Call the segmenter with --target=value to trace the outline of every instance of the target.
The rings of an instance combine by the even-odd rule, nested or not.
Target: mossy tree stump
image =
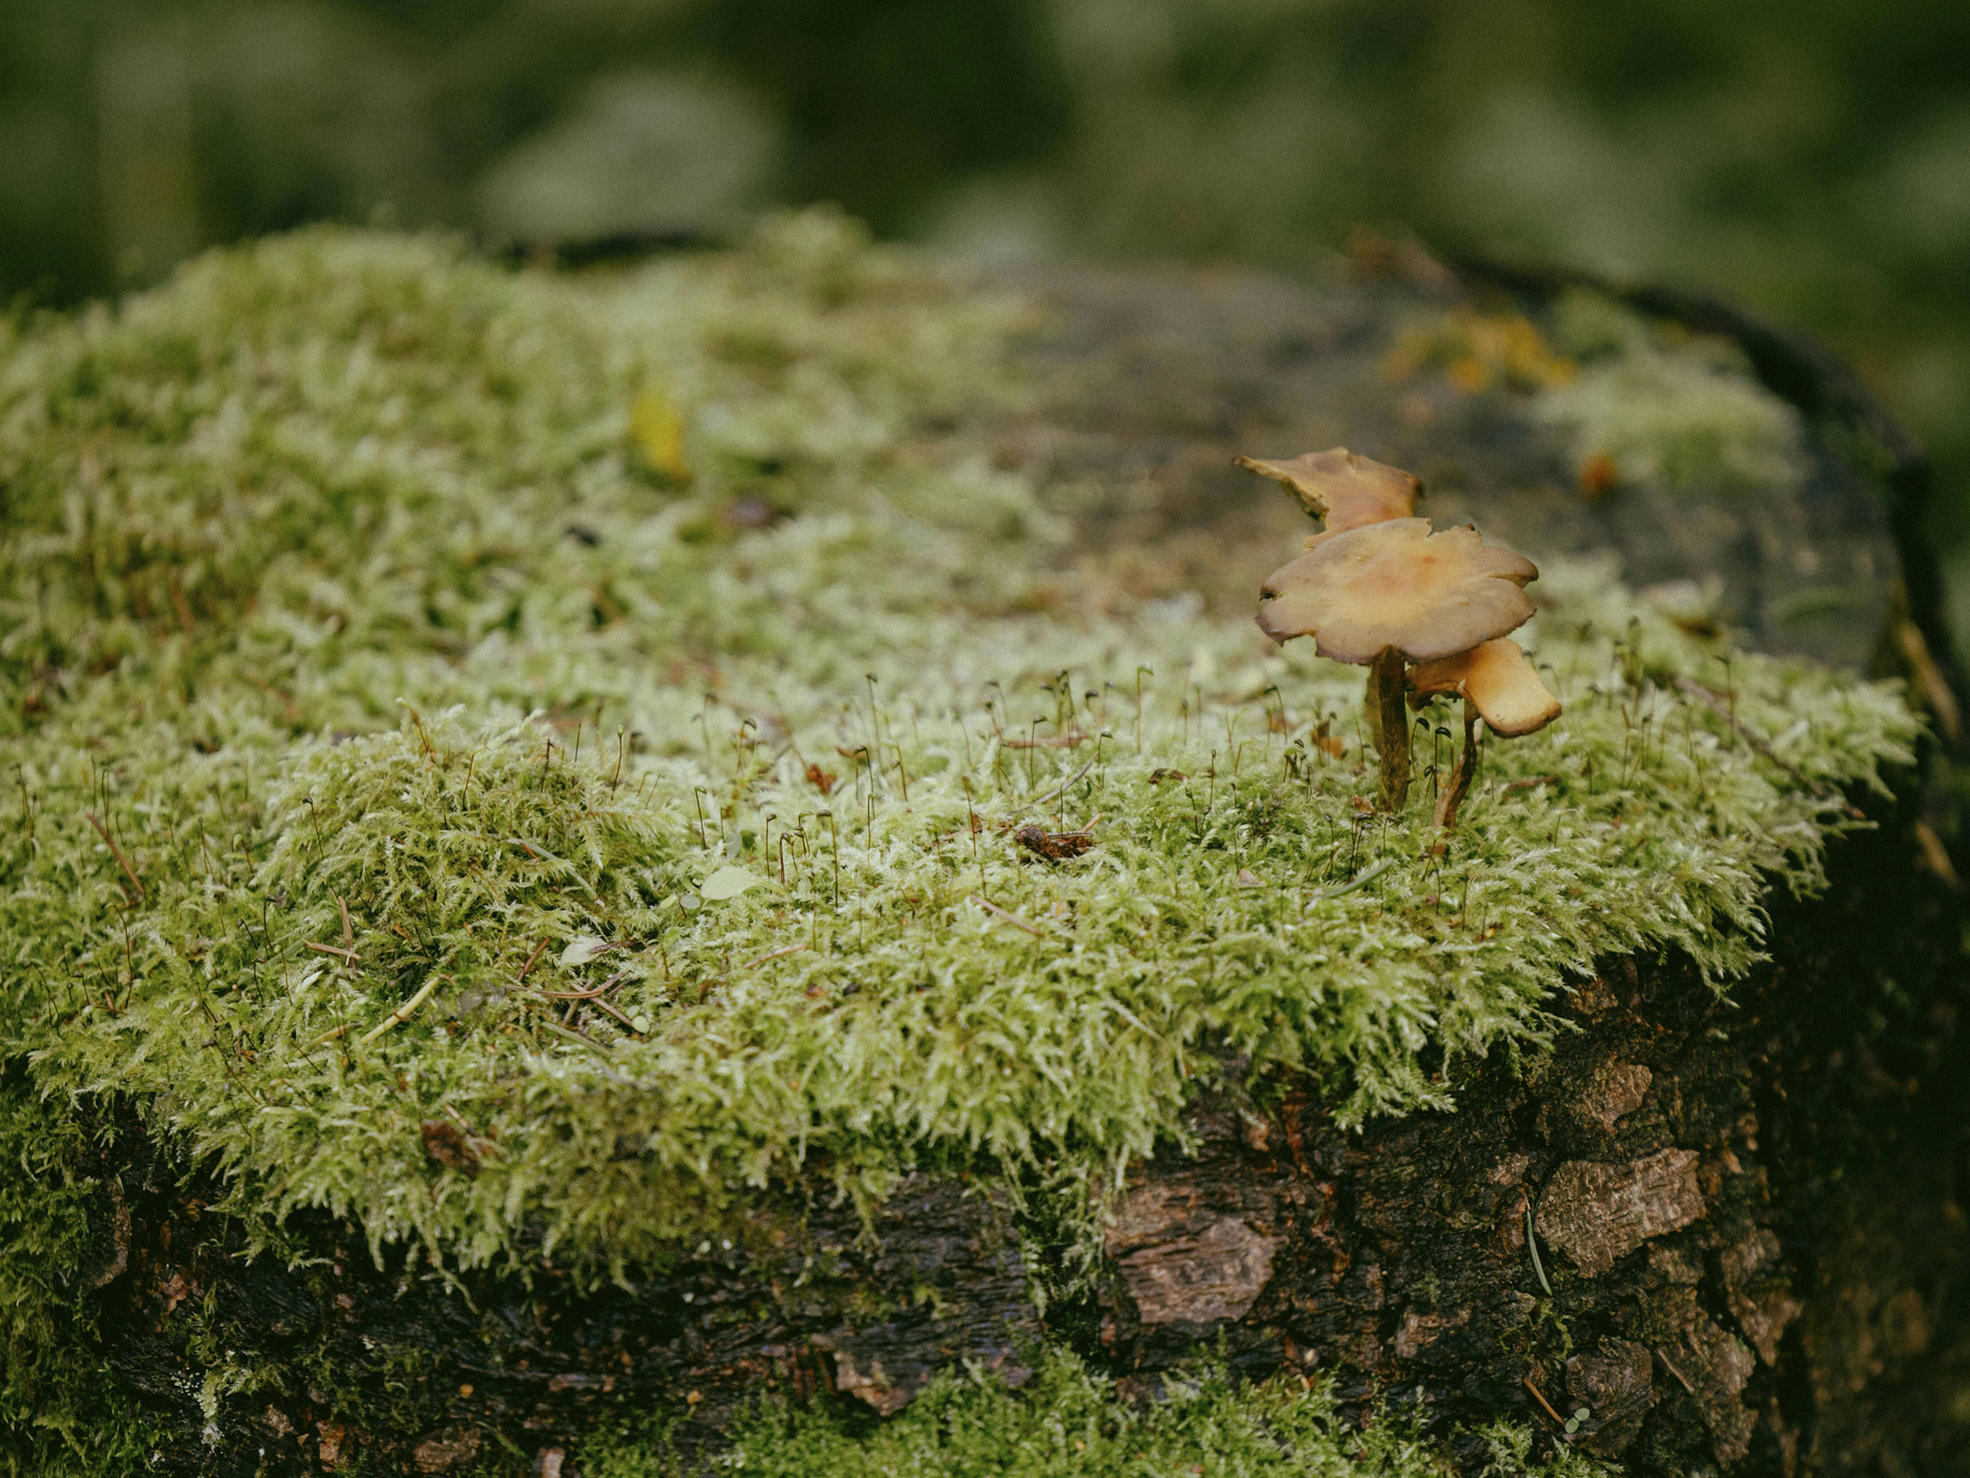
[[[430,242],[312,234],[213,259],[125,310],[17,330],[0,424],[7,594],[0,643],[22,810],[7,856],[0,1137],[24,1174],[0,1193],[1,1427],[19,1471],[622,1471],[654,1413],[688,1461],[762,1392],[889,1417],[959,1362],[1017,1383],[1052,1344],[1146,1398],[1203,1348],[1248,1376],[1320,1380],[1359,1418],[1405,1401],[1451,1461],[1485,1461],[1478,1425],[1507,1418],[1545,1455],[1617,1458],[1635,1472],[1951,1471],[1970,1389],[1960,1225],[1959,926],[1935,775],[1955,704],[1926,555],[1902,542],[1920,473],[1890,427],[1813,356],[1713,308],[1448,271],[1404,249],[1304,279],[1220,271],[1093,270],[979,278],[872,251],[830,222],[795,220],[739,251],[569,276],[490,268]],[[1558,725],[1499,754],[1447,846],[1419,816],[1377,817],[1350,677],[1266,648],[1247,619],[1258,583],[1305,531],[1289,502],[1230,463],[1340,443],[1417,471],[1438,525],[1468,517],[1546,566],[1533,645],[1568,706]],[[1049,858],[1017,838],[1021,822],[1095,835],[1084,855]],[[1426,724],[1414,786],[1435,784]]]

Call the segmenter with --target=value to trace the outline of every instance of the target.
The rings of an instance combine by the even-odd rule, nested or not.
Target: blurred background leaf
[[[323,217],[462,227],[500,241],[722,231],[763,205],[832,199],[892,235],[998,258],[1072,255],[1225,257],[1294,266],[1331,254],[1355,225],[1404,223],[1449,249],[1549,260],[1716,290],[1821,335],[1849,358],[1935,453],[1945,493],[1933,533],[1970,580],[1970,275],[1970,8],[1921,1],[1639,0],[1620,6],[1549,0],[643,0],[9,0],[0,10],[0,291],[55,304],[152,280],[197,247]]]

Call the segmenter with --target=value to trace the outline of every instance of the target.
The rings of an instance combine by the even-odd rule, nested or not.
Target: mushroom
[[[1470,788],[1478,763],[1477,721],[1481,717],[1489,731],[1502,737],[1518,737],[1540,730],[1560,715],[1561,704],[1548,690],[1516,641],[1497,637],[1459,655],[1416,665],[1407,676],[1414,693],[1411,702],[1420,707],[1436,695],[1455,693],[1463,698],[1464,747],[1450,781],[1439,793],[1433,824],[1447,831],[1455,826],[1458,811]]]
[[[1309,514],[1325,519],[1326,531],[1307,540],[1308,548],[1334,534],[1378,522],[1412,516],[1422,484],[1409,473],[1337,447],[1279,462],[1238,456],[1235,464],[1278,482],[1292,491]]]
[[[1257,623],[1275,642],[1312,634],[1320,656],[1368,667],[1366,710],[1380,760],[1383,805],[1394,813],[1406,798],[1410,764],[1408,721],[1404,703],[1406,664],[1455,658],[1522,625],[1535,609],[1522,587],[1538,576],[1536,566],[1515,552],[1487,544],[1471,525],[1433,533],[1427,520],[1412,517],[1387,520],[1329,534],[1269,577],[1263,588]]]

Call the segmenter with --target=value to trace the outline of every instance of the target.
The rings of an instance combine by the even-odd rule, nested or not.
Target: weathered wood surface
[[[1830,386],[1806,447],[1811,472],[1798,485],[1751,496],[1732,486],[1698,485],[1673,491],[1627,481],[1603,497],[1582,496],[1577,460],[1562,437],[1527,413],[1524,397],[1467,394],[1442,374],[1392,378],[1386,367],[1405,327],[1459,305],[1509,314],[1528,302],[1485,280],[1468,281],[1419,264],[1414,271],[1317,284],[1263,273],[1047,274],[1037,284],[1056,309],[1058,330],[1034,356],[1053,393],[1044,415],[1007,430],[1009,456],[1053,482],[1090,479],[1116,490],[1146,479],[1155,500],[1115,500],[1113,535],[1137,544],[1163,538],[1187,548],[1194,583],[1239,610],[1250,602],[1249,549],[1288,546],[1305,523],[1288,498],[1255,496],[1250,476],[1230,464],[1236,452],[1272,455],[1343,443],[1415,472],[1428,490],[1421,510],[1441,524],[1471,517],[1506,544],[1544,554],[1611,552],[1637,587],[1682,580],[1718,580],[1736,621],[1762,650],[1798,651],[1860,669],[1873,664],[1902,594],[1909,562],[1894,529],[1920,491],[1916,453],[1865,402],[1836,399]],[[1920,601],[1934,599],[1926,557],[1915,550]],[[1850,460],[1856,438],[1866,438],[1865,464]]]
[[[557,1272],[443,1280],[397,1256],[377,1270],[354,1229],[314,1223],[306,1240],[333,1255],[311,1268],[232,1258],[162,1175],[123,1171],[123,1227],[103,1256],[114,1363],[129,1386],[154,1400],[166,1468],[249,1473],[263,1462],[328,1467],[360,1449],[410,1471],[447,1471],[501,1440],[535,1453],[542,1472],[609,1394],[687,1404],[686,1444],[714,1440],[720,1418],[753,1390],[836,1391],[890,1413],[942,1364],[973,1358],[1015,1377],[1041,1337],[1069,1341],[1146,1393],[1201,1340],[1220,1341],[1240,1368],[1334,1373],[1351,1399],[1417,1388],[1442,1421],[1517,1413],[1559,1435],[1552,1413],[1589,1408],[1577,1440],[1642,1472],[1961,1472],[1948,1394],[1970,1388],[1960,1138],[1970,1105],[1951,1063],[1959,1044],[1955,897],[1916,863],[1912,802],[1836,849],[1826,899],[1773,905],[1773,960],[1723,1004],[1678,959],[1610,959],[1565,1008],[1578,1027],[1531,1077],[1498,1060],[1464,1082],[1458,1111],[1339,1131],[1315,1101],[1266,1111],[1220,1098],[1194,1106],[1195,1145],[1139,1167],[1108,1240],[1098,1295],[1037,1311],[1020,1221],[1000,1200],[947,1180],[906,1182],[864,1238],[849,1209],[762,1202],[762,1219],[804,1218],[804,1231],[752,1252],[709,1246],[621,1287],[579,1293]],[[1251,600],[1251,548],[1288,548],[1305,525],[1287,502],[1227,465],[1234,450],[1272,455],[1342,442],[1420,472],[1437,519],[1465,516],[1534,553],[1614,550],[1634,583],[1717,579],[1754,643],[1875,671],[1906,656],[1901,622],[1940,640],[1926,563],[1896,542],[1920,469],[1823,376],[1807,421],[1811,477],[1782,499],[1621,492],[1583,500],[1570,454],[1548,427],[1438,381],[1398,386],[1379,370],[1407,317],[1499,292],[1421,265],[1319,283],[1244,272],[1091,271],[1022,277],[1053,306],[1052,326],[1029,347],[1039,403],[989,429],[1003,460],[1074,496],[1092,557],[1151,550],[1158,589],[1194,586],[1229,609]],[[416,1351],[416,1379],[457,1392],[448,1424],[407,1434],[380,1390],[368,1430],[329,1423],[327,1392],[300,1387],[252,1428],[208,1442],[159,1331],[187,1297],[222,1310],[236,1347],[278,1362],[291,1349]]]

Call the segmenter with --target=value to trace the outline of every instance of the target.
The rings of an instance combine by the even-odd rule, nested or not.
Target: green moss
[[[220,1159],[247,1211],[322,1205],[472,1262],[497,1255],[523,1226],[625,1255],[650,1249],[818,1151],[855,1188],[933,1155],[1142,1154],[1225,1053],[1330,1081],[1351,1117],[1449,1102],[1456,1067],[1499,1043],[1543,1040],[1545,999],[1601,951],[1678,945],[1722,977],[1753,959],[1765,878],[1809,882],[1841,788],[1901,754],[1911,723],[1887,691],[1712,648],[1583,571],[1549,570],[1538,644],[1570,706],[1561,726],[1494,752],[1465,828],[1437,858],[1419,811],[1390,824],[1361,816],[1362,766],[1285,739],[1319,714],[1356,729],[1353,676],[1231,625],[1146,607],[1122,619],[1026,617],[1058,532],[1029,489],[984,471],[961,440],[922,444],[905,404],[944,415],[959,391],[920,384],[919,355],[953,333],[983,392],[1010,309],[933,311],[933,282],[862,262],[827,234],[786,264],[791,227],[746,258],[674,265],[598,284],[501,275],[428,244],[316,234],[209,261],[123,318],[54,328],[22,361],[89,355],[95,375],[67,412],[14,427],[16,463],[56,462],[79,424],[104,472],[100,517],[23,504],[54,619],[19,616],[7,648],[91,654],[83,669],[17,660],[21,819],[7,841],[8,1038],[50,1088],[132,1094],[156,1127]],[[228,617],[126,611],[93,541],[146,496],[167,520],[170,482],[283,488],[285,513],[237,509],[210,542],[258,582]],[[694,498],[653,489],[625,452],[627,408],[655,346],[699,367],[698,460],[716,469],[766,424],[804,428],[808,457],[702,476]],[[686,542],[679,527],[761,481],[802,514],[773,529]],[[276,426],[316,451],[305,473],[262,450],[217,478],[203,449],[241,396],[234,443],[259,447]],[[1009,838],[1012,822],[1093,823],[1088,856],[1048,866]],[[1737,715],[1785,758],[1774,766],[1671,681],[1692,674],[1732,687]],[[477,1175],[428,1162],[418,1125],[441,1116],[484,1143]],[[741,896],[702,903],[696,888],[727,864],[759,880]],[[115,434],[104,400],[166,416]],[[611,981],[616,1017],[565,995]],[[158,354],[197,324],[204,348]],[[130,657],[99,672],[110,630]],[[196,416],[159,386],[196,387]],[[385,1023],[429,984],[410,1021]]]
[[[1494,1047],[1537,1051],[1566,978],[1608,951],[1683,948],[1721,983],[1756,959],[1766,886],[1812,887],[1825,837],[1849,822],[1840,793],[1905,758],[1915,725],[1893,690],[1730,650],[1623,592],[1605,568],[1549,567],[1531,640],[1569,707],[1559,726],[1490,751],[1461,831],[1437,850],[1421,802],[1393,822],[1365,814],[1357,673],[1267,645],[1250,626],[1073,585],[1055,572],[1073,529],[1032,486],[994,470],[965,419],[1012,398],[1007,347],[1028,316],[816,218],[794,219],[741,252],[580,279],[498,271],[430,241],[319,231],[203,260],[155,296],[27,332],[0,380],[0,675],[18,811],[0,835],[0,1057],[29,1061],[40,1113],[114,1094],[174,1149],[222,1169],[233,1211],[268,1241],[295,1207],[321,1206],[465,1264],[559,1248],[579,1263],[649,1258],[816,1166],[858,1196],[917,1164],[1108,1174],[1173,1130],[1185,1099],[1236,1061],[1261,1084],[1311,1080],[1351,1119],[1453,1102],[1457,1076]],[[684,419],[683,457],[655,475],[631,413],[656,393]],[[1094,832],[1084,857],[1045,863],[1012,834],[1024,821]],[[450,1124],[466,1152],[427,1152],[424,1124]],[[1319,720],[1347,742],[1340,758],[1309,742]]]
[[[1373,776],[1269,733],[1274,687],[1295,697],[1289,722],[1355,707],[1350,678],[1236,629],[1147,624],[1129,652],[1198,674],[1186,693],[1152,681],[1140,719],[1110,635],[954,622],[923,651],[907,699],[866,695],[850,706],[781,674],[773,744],[742,712],[651,690],[627,698],[624,725],[698,750],[621,757],[607,715],[576,758],[546,723],[449,713],[367,738],[283,737],[202,756],[156,716],[108,783],[95,752],[31,750],[32,851],[21,849],[6,918],[24,983],[18,1027],[44,1082],[136,1095],[154,1122],[237,1172],[243,1209],[323,1205],[358,1216],[378,1240],[414,1234],[471,1262],[494,1256],[523,1224],[620,1252],[646,1250],[819,1150],[848,1183],[870,1187],[924,1155],[983,1153],[1004,1164],[1075,1149],[1106,1157],[1143,1153],[1225,1051],[1331,1080],[1353,1116],[1449,1101],[1455,1071],[1500,1041],[1542,1041],[1545,998],[1601,952],[1677,944],[1721,978],[1753,960],[1765,877],[1811,882],[1840,785],[1862,781],[1908,737],[1908,718],[1886,693],[1806,668],[1739,657],[1730,676],[1738,713],[1813,789],[1755,753],[1667,677],[1724,668],[1669,621],[1556,571],[1538,645],[1571,707],[1562,726],[1493,752],[1464,829],[1434,858],[1422,808],[1390,825],[1359,813]],[[1075,827],[1100,814],[1094,849],[1066,865],[1034,859],[1003,828],[1022,818]],[[476,1176],[428,1164],[418,1124],[446,1115],[487,1144]],[[146,889],[142,900],[87,819],[101,809]],[[758,880],[745,894],[713,902],[697,890],[728,865]],[[559,995],[608,982],[622,1021]],[[1026,716],[1042,703],[1056,716],[993,735],[995,715]],[[843,776],[826,798],[804,775],[822,761]],[[1009,748],[1060,733],[1091,736],[1071,748]],[[387,1026],[393,1010],[436,982],[409,1022]],[[583,960],[585,938],[617,947]]]
[[[116,1214],[108,1191],[88,1170],[90,1148],[65,1104],[40,1101],[17,1069],[0,1063],[0,1261],[0,1435],[0,1473],[47,1475],[86,1471],[114,1472],[134,1469],[140,1446],[135,1430],[123,1420],[128,1402],[108,1382],[94,1350],[95,1316],[90,1296],[100,1279],[114,1268]]]
[[[1648,320],[1599,293],[1576,287],[1562,296],[1554,310],[1553,342],[1580,362],[1578,374],[1537,393],[1535,411],[1570,437],[1578,464],[1609,457],[1621,478],[1678,492],[1697,491],[1754,494],[1796,482],[1804,466],[1804,427],[1797,410],[1761,386],[1738,350],[1720,339],[1693,337]]]
[[[1235,1385],[1220,1368],[1208,1366],[1167,1384],[1165,1401],[1138,1406],[1118,1396],[1111,1384],[1063,1354],[1054,1354],[1018,1392],[978,1373],[945,1376],[928,1387],[901,1416],[879,1425],[775,1404],[762,1405],[738,1424],[720,1466],[768,1478],[977,1478],[1017,1471],[1024,1478],[1114,1478],[1143,1474],[1203,1474],[1210,1478],[1278,1478],[1316,1473],[1376,1478],[1447,1478],[1460,1471],[1478,1471],[1490,1478],[1593,1478],[1607,1469],[1564,1448],[1545,1461],[1532,1459],[1529,1435],[1501,1426],[1470,1438],[1482,1467],[1459,1468],[1442,1444],[1420,1437],[1395,1413],[1358,1428],[1341,1420],[1328,1390],[1287,1377],[1258,1384]],[[591,1444],[580,1453],[583,1470],[602,1478],[661,1478],[681,1471],[657,1441],[628,1436]]]

